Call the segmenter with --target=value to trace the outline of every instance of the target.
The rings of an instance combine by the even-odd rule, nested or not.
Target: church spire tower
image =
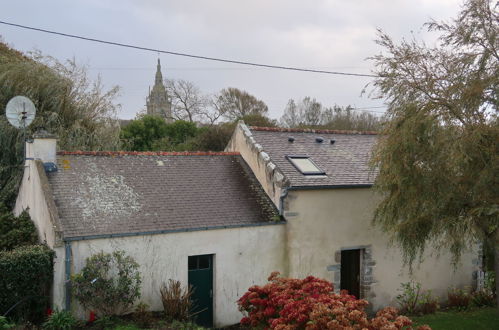
[[[163,80],[162,76],[161,69],[160,59],[158,57],[157,69],[155,79],[155,84],[163,84]]]
[[[165,119],[166,122],[172,122],[173,120],[171,108],[171,102],[169,98],[165,87],[163,83],[163,77],[162,77],[160,60],[158,57],[157,69],[155,77],[155,83],[146,100],[147,112],[148,115],[153,115],[160,116]]]

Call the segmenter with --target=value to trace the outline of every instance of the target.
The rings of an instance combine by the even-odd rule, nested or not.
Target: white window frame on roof
[[[321,169],[319,167],[309,156],[303,155],[286,155],[286,157],[290,162],[298,171],[304,175],[325,175],[326,173]],[[313,166],[317,170],[304,170],[299,163],[294,160],[299,160],[297,159],[303,160],[307,160],[309,164],[306,165],[311,166],[309,165]]]

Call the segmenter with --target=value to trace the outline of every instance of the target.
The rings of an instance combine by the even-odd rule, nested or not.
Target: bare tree
[[[300,126],[301,119],[301,115],[298,107],[293,99],[290,99],[287,104],[284,110],[284,113],[280,119],[280,123],[282,126],[291,128]]]
[[[310,127],[347,130],[379,130],[382,122],[382,118],[370,113],[362,112],[357,112],[350,106],[343,107],[336,105],[332,107],[325,107],[313,98],[307,97],[296,103],[293,99],[289,100],[283,115],[280,120],[280,124],[285,127]]]
[[[230,120],[235,120],[247,115],[256,115],[254,114],[264,115],[268,112],[268,108],[266,104],[252,95],[236,88],[228,88],[222,90],[217,94],[215,96],[213,100],[213,106],[221,115]]]
[[[281,124],[286,127],[315,126],[319,126],[322,122],[322,117],[323,107],[315,98],[311,98],[307,96],[297,103],[292,99],[289,100],[283,115],[280,120]]]
[[[305,125],[316,126],[320,125],[322,122],[322,116],[323,108],[322,104],[318,102],[315,98],[306,97],[301,101],[300,105],[303,114],[303,118]]]
[[[167,90],[172,102],[172,110],[173,116],[177,119],[185,120],[191,122],[200,121],[208,111],[207,110],[209,103],[208,97],[202,94],[199,88],[193,83],[189,81],[169,79],[165,81]]]
[[[307,96],[297,103],[292,99],[289,100],[287,105],[281,118],[281,125],[288,127],[313,126],[321,125],[322,119],[322,104],[311,98]]]
[[[332,107],[325,108],[322,114],[322,127],[328,129],[348,130],[365,131],[376,131],[380,130],[385,119],[384,117],[376,115],[372,113],[360,111],[357,111],[350,106],[342,107],[335,105]]]

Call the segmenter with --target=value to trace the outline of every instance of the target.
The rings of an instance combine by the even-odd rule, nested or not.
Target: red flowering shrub
[[[314,330],[327,329],[361,329],[376,330],[411,329],[412,322],[408,317],[398,315],[398,310],[392,307],[384,308],[377,313],[375,318],[369,320],[364,309],[369,303],[365,300],[356,298],[343,291],[339,294],[334,293],[333,286],[330,282],[310,276],[302,279],[281,278],[278,272],[273,272],[268,279],[269,283],[263,286],[252,286],[238,301],[239,308],[246,316],[241,321],[242,325],[267,329],[287,330],[300,329]],[[430,329],[427,325],[418,329],[425,330]]]

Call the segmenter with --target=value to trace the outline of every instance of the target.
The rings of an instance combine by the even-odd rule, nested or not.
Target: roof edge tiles
[[[210,151],[206,152],[205,151],[187,152],[178,152],[148,151],[144,152],[132,151],[58,151],[57,154],[62,156],[69,155],[99,156],[163,156],[238,156],[241,154],[238,152],[214,152]]]
[[[378,135],[379,133],[375,131],[364,131],[342,130],[316,129],[302,128],[290,128],[272,127],[268,127],[250,126],[249,129],[251,130],[258,131],[281,132],[305,133],[328,134],[340,134],[363,135]]]
[[[289,181],[284,174],[282,170],[278,167],[276,163],[271,160],[270,155],[266,152],[261,144],[257,143],[251,131],[252,126],[247,126],[244,121],[240,120],[236,129],[241,129],[245,141],[251,150],[255,152],[258,160],[262,162],[265,169],[265,172],[271,182],[281,188],[291,186]]]

